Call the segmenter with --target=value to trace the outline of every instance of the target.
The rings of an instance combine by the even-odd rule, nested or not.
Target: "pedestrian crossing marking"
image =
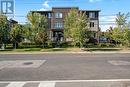
[[[41,82],[38,87],[55,87],[56,82]]]
[[[10,84],[5,87],[22,87],[27,83],[25,82],[11,82]]]
[[[80,85],[77,87],[82,87],[84,86],[82,85],[86,85],[83,87],[88,86],[89,87],[89,86],[94,87],[98,87],[96,86],[101,87],[116,87],[114,86],[119,87],[130,87],[130,79],[110,79],[108,80],[63,80],[47,81],[0,81],[0,87],[62,87],[60,86],[65,87],[74,87],[78,85]],[[70,84],[71,83],[73,84]],[[98,85],[95,85],[96,84]]]

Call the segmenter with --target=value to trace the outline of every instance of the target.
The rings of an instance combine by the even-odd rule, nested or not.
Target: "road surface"
[[[51,54],[0,54],[0,79],[1,83],[0,87],[4,87],[8,85],[7,87],[12,87],[8,84],[14,84],[22,85],[18,87],[42,87],[38,85],[43,83],[47,84],[51,84],[53,86],[46,86],[48,87],[87,87],[82,85],[89,85],[89,87],[97,87],[99,86],[91,86],[91,82],[87,83],[88,82],[80,82],[78,86],[78,82],[74,82],[76,81],[80,81],[99,80],[113,80],[126,79],[130,79],[130,54],[126,53],[120,53],[112,54],[114,53],[98,54],[94,53],[90,54],[75,54],[63,53],[57,54],[59,53],[55,53]],[[127,86],[123,84],[119,84],[113,87],[119,86],[117,87],[127,87]],[[40,81],[34,83],[30,86],[31,85],[27,82],[30,81]],[[109,85],[111,87],[112,87],[113,83],[109,82],[105,83]],[[105,87],[104,83],[99,83],[101,85],[100,87]],[[69,84],[65,84],[68,83],[65,81],[75,81],[73,82],[69,82]],[[66,82],[56,82],[55,82],[55,81],[62,81],[62,80]],[[49,83],[43,82],[45,81],[50,81]],[[129,86],[129,81],[127,82],[126,80],[126,82]],[[119,80],[118,82],[113,84],[121,83],[119,82]],[[21,81],[18,84],[17,81]],[[53,80],[55,83],[51,82]]]

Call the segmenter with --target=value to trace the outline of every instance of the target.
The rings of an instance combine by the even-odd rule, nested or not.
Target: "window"
[[[90,12],[89,15],[90,18],[95,18],[95,12]]]
[[[94,38],[96,38],[96,33],[94,33]]]
[[[90,22],[90,27],[94,27],[94,22]]]
[[[63,23],[61,22],[56,22],[54,26],[54,28],[63,28]]]
[[[51,13],[48,13],[48,18],[51,18]]]
[[[55,18],[62,18],[62,13],[55,13]]]

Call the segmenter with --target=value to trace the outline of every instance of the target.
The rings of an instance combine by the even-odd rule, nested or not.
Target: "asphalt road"
[[[0,71],[0,81],[46,81],[65,80],[93,80],[112,79],[130,79],[130,54],[123,53],[119,54],[118,53],[114,54],[108,53],[110,54],[72,54],[64,53],[66,54],[60,53],[61,54],[56,53],[52,54],[10,54],[0,54],[0,62],[5,61],[25,60],[46,60],[46,62],[36,68],[7,68],[1,68]]]

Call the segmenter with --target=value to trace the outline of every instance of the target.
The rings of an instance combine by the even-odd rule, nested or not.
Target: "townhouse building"
[[[33,12],[40,13],[40,14],[45,16],[47,17],[47,21],[48,23],[47,28],[46,30],[48,34],[50,39],[54,41],[55,40],[58,38],[62,41],[63,40],[64,28],[64,19],[66,15],[71,11],[69,10],[75,9],[79,11],[80,12],[84,12],[89,19],[89,30],[93,32],[93,37],[97,39],[98,39],[99,36],[98,35],[100,29],[99,28],[99,14],[100,10],[81,10],[77,7],[52,7],[52,10],[44,11],[31,11]]]

